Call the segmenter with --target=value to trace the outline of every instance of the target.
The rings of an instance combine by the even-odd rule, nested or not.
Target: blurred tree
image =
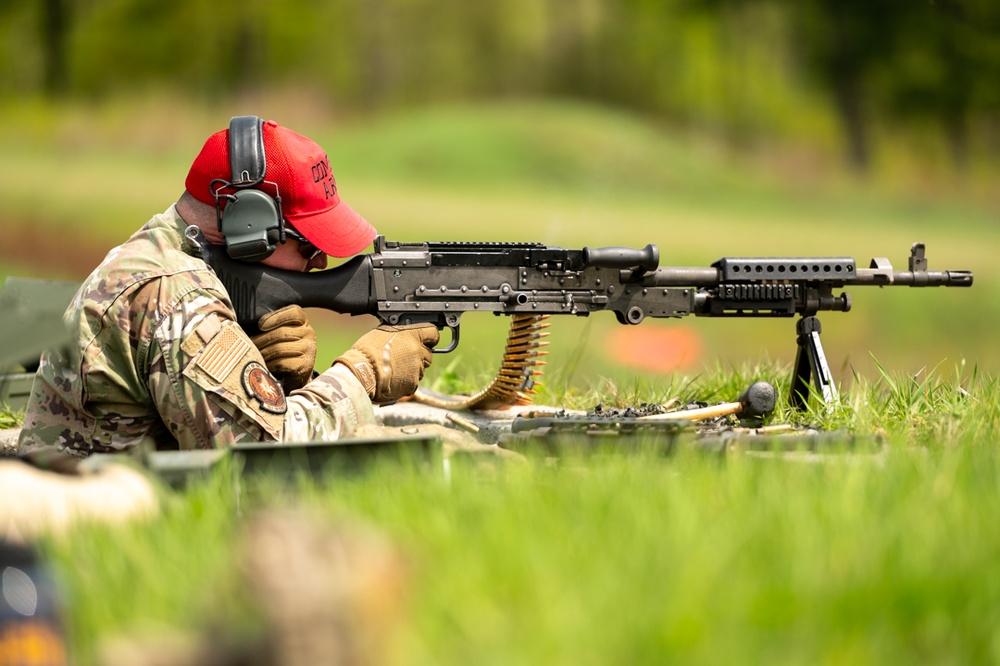
[[[780,2],[792,23],[792,44],[816,82],[829,93],[844,132],[847,158],[857,171],[866,172],[872,160],[871,128],[876,121],[894,125],[899,120],[930,120],[940,125],[951,149],[953,160],[958,166],[965,164],[969,145],[969,128],[977,116],[995,119],[1000,109],[1000,4],[990,0],[760,0],[688,0],[715,9],[749,4],[764,5]]]
[[[900,38],[893,59],[886,65],[879,88],[889,114],[902,119],[934,122],[942,128],[954,165],[961,170],[966,166],[970,149],[970,128],[984,117],[995,117],[1000,107],[1000,4],[982,0],[938,0],[914,5],[898,17],[901,23]]]
[[[43,78],[45,91],[49,97],[60,97],[67,92],[68,77],[67,64],[67,40],[71,19],[69,2],[65,0],[42,0],[41,25],[44,71]]]
[[[93,97],[164,85],[213,99],[272,85],[309,87],[342,106],[366,111],[444,100],[516,96],[579,97],[626,107],[720,134],[739,145],[798,133],[798,138],[825,133],[836,116],[850,163],[863,172],[872,161],[874,128],[880,123],[898,128],[933,123],[945,129],[956,164],[966,161],[972,128],[997,122],[1000,108],[1000,3],[992,0],[499,0],[481,4],[460,0],[282,0],[221,0],[208,4],[198,0],[151,3],[144,0],[2,0],[0,14],[0,94],[45,93]]]
[[[829,94],[843,130],[847,158],[855,169],[863,173],[870,167],[872,154],[870,128],[872,121],[872,101],[871,80],[874,70],[889,58],[899,37],[901,26],[900,15],[906,11],[908,3],[903,0],[777,0],[784,6],[791,23],[790,37],[793,47],[817,84]],[[721,5],[768,2],[768,0],[703,0],[710,5]]]
[[[42,70],[40,45],[42,4],[36,0],[6,0],[0,4],[0,28],[2,36],[0,45],[0,92],[9,93],[37,93],[41,87],[39,75]]]

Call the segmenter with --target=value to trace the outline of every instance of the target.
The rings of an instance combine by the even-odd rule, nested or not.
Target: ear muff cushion
[[[274,250],[280,238],[280,219],[278,210],[274,199],[259,190],[242,190],[235,193],[229,201],[222,213],[221,230],[223,234],[227,251],[234,259],[246,261],[259,261],[268,257]]]

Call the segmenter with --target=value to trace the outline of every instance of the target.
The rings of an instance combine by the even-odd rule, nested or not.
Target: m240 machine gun
[[[261,315],[290,304],[323,308],[352,315],[371,314],[386,324],[399,325],[428,322],[452,332],[450,343],[433,351],[447,353],[459,345],[461,317],[469,311],[521,317],[560,315],[586,316],[599,311],[612,311],[621,324],[635,325],[647,318],[718,317],[800,317],[797,323],[797,352],[790,401],[797,408],[805,408],[811,382],[824,401],[832,401],[837,395],[820,339],[818,312],[851,310],[851,294],[837,291],[857,286],[968,287],[974,282],[971,270],[929,270],[923,243],[912,245],[907,270],[894,270],[888,260],[877,257],[864,269],[850,256],[800,257],[725,257],[706,267],[660,266],[658,246],[650,244],[640,249],[617,247],[567,249],[536,243],[450,242],[396,242],[377,236],[373,253],[358,256],[333,269],[315,273],[295,273],[230,259],[222,247],[208,244],[195,226],[188,228],[188,238],[226,285],[241,326],[253,332]]]

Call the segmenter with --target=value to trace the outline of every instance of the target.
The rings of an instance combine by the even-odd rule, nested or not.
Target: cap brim
[[[288,221],[314,245],[328,255],[340,258],[350,257],[360,252],[372,243],[377,234],[376,229],[342,200],[335,207],[317,213],[305,215],[287,216]]]

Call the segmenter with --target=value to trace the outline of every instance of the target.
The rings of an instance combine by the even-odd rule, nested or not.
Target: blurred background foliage
[[[273,118],[326,146],[345,198],[391,239],[531,241],[564,246],[659,244],[664,265],[706,265],[723,255],[854,255],[862,265],[877,255],[902,268],[911,242],[926,242],[931,268],[968,268],[977,273],[971,290],[856,290],[851,314],[824,317],[824,335],[834,373],[847,382],[855,371],[877,377],[876,359],[895,371],[1000,369],[1000,352],[993,341],[1000,318],[1000,282],[993,276],[1000,239],[1000,4],[984,0],[514,0],[474,3],[457,0],[311,0],[148,3],[138,0],[5,0],[0,7],[0,218],[5,233],[0,272],[82,279],[109,248],[175,201],[193,155],[233,115],[250,113]],[[661,344],[678,348],[685,334],[694,346],[678,369],[763,361],[790,363],[795,351],[793,322],[647,322],[642,327],[686,332]],[[554,324],[549,378],[563,386],[622,367],[615,322],[597,318]],[[432,382],[469,366],[486,373],[502,346],[505,324],[481,318],[463,322],[463,344],[453,359],[434,364]],[[334,354],[372,323],[316,315],[324,355]],[[627,373],[663,372],[651,354]]]
[[[960,169],[981,152],[995,157],[1000,146],[1000,5],[990,0],[503,0],[477,4],[458,0],[288,0],[281,2],[222,0],[209,4],[196,0],[152,3],[141,0],[6,0],[0,10],[0,24],[6,36],[0,54],[0,94],[98,100],[163,84],[215,101],[249,89],[299,84],[331,98],[339,106],[367,112],[452,100],[522,97],[571,97],[636,110],[682,127],[713,131],[737,145],[787,138],[838,144],[854,169],[867,170],[875,158],[880,131],[933,138]]]

